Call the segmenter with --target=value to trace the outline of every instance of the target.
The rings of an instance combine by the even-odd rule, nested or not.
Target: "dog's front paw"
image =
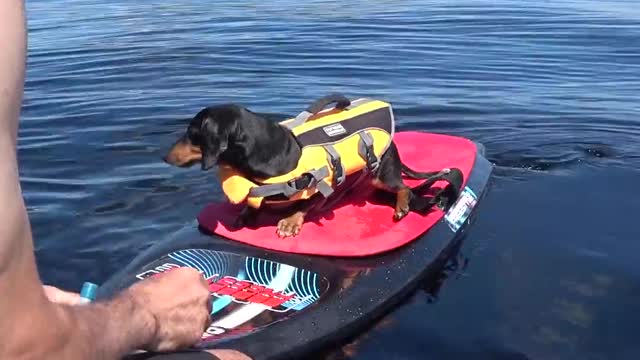
[[[277,233],[279,237],[284,238],[291,236],[295,236],[299,234],[301,230],[303,223],[303,216],[294,215],[285,219],[281,219],[278,223],[277,228]]]

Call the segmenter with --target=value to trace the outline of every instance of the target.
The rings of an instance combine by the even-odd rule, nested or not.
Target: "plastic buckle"
[[[368,147],[366,151],[367,163],[367,167],[371,170],[369,171],[373,172],[377,171],[380,163],[379,159],[377,159],[373,153],[372,149]]]
[[[340,185],[344,181],[344,177],[343,168],[339,159],[331,157],[330,160],[332,167],[334,170],[334,180],[336,183],[336,185]]]

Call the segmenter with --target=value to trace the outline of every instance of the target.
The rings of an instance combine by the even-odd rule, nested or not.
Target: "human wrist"
[[[156,321],[154,317],[145,307],[139,296],[126,289],[111,299],[98,301],[78,306],[58,305],[72,313],[80,330],[80,334],[84,339],[85,344],[90,344],[97,359],[119,358],[137,350],[145,349],[155,338]]]
[[[158,327],[158,322],[156,317],[153,313],[149,311],[147,305],[148,299],[134,288],[128,288],[120,293],[114,300],[116,306],[122,308],[121,313],[129,314],[129,319],[125,320],[131,325],[128,326],[129,332],[128,336],[132,341],[132,345],[137,349],[145,349],[154,341]]]

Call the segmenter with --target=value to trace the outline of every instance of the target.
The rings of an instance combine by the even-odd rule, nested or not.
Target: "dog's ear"
[[[209,116],[203,120],[201,127],[202,141],[201,147],[202,155],[201,166],[202,164],[202,170],[209,170],[216,164],[220,154],[226,150],[228,145],[228,134],[213,122]]]

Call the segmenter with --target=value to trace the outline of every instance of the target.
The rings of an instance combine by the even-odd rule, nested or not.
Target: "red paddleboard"
[[[309,213],[299,235],[287,238],[280,238],[276,233],[277,216],[259,216],[257,225],[253,228],[236,229],[232,226],[242,207],[228,203],[213,203],[204,208],[197,218],[200,226],[207,230],[230,240],[272,250],[293,253],[329,256],[352,257],[367,256],[389,251],[407,244],[426,232],[444,216],[443,212],[436,208],[424,215],[412,212],[399,222],[393,220],[393,203],[381,203],[374,195],[374,188],[366,182],[343,197],[331,208],[319,214]],[[439,171],[445,168],[459,168],[464,175],[465,184],[473,167],[477,150],[476,145],[468,139],[445,135],[417,132],[397,132],[394,136],[402,161],[415,171]],[[404,179],[406,184],[413,187],[421,183],[421,180]],[[445,186],[446,182],[439,182],[434,185],[435,189]]]

